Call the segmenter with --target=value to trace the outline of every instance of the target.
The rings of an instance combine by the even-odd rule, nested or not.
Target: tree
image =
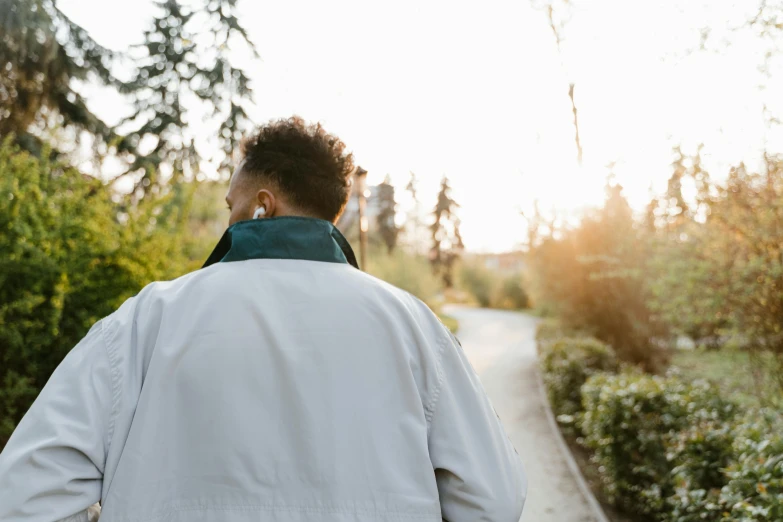
[[[783,3],[778,0],[749,0],[735,5],[744,9],[745,16],[732,18],[725,27],[705,26],[700,28],[699,50],[705,51],[725,53],[726,47],[737,44],[742,48],[748,50],[747,60],[754,60],[761,75],[758,87],[763,97],[762,114],[770,127],[781,123],[778,89],[769,89],[773,75],[783,64],[782,42],[783,38]]]
[[[563,44],[565,41],[565,28],[571,16],[572,4],[571,0],[532,0],[533,7],[546,12],[547,19],[555,40],[556,49],[560,59],[560,65],[567,78],[571,76],[566,65],[563,49]],[[575,101],[575,82],[569,80],[568,95],[573,116],[574,136],[577,162],[581,167],[583,158],[583,151],[580,137],[577,105]]]
[[[448,178],[444,176],[433,213],[434,220],[430,228],[433,245],[430,251],[430,261],[434,272],[440,274],[446,288],[453,288],[454,278],[454,266],[464,250],[464,245],[459,230],[460,222],[456,215],[456,209],[460,207],[450,196],[451,189]]]
[[[4,254],[0,260],[0,413],[0,448],[4,445],[16,423],[27,410],[57,365],[96,320],[114,311],[121,303],[151,281],[175,277],[185,272],[188,235],[184,233],[189,198],[186,184],[177,185],[167,197],[148,198],[119,217],[109,188],[97,180],[66,166],[49,160],[45,150],[41,160],[21,150],[8,138],[0,144],[0,246]]]
[[[0,42],[0,65],[4,73],[0,76],[0,136],[16,135],[18,141],[29,150],[40,151],[42,143],[30,130],[34,124],[44,127],[51,124],[90,132],[104,148],[109,144],[116,145],[119,151],[127,150],[126,144],[109,125],[89,110],[83,96],[74,87],[74,80],[91,81],[104,85],[115,86],[119,83],[110,70],[115,54],[95,42],[83,28],[73,22],[57,8],[55,0],[0,0],[0,27],[4,28]]]
[[[6,32],[0,40],[0,60],[4,73],[0,78],[0,137],[13,133],[28,150],[41,150],[42,142],[32,128],[52,126],[86,131],[96,138],[96,153],[105,154],[114,151],[129,160],[128,171],[135,172],[142,168],[146,171],[137,188],[150,185],[164,162],[175,173],[195,174],[199,167],[199,156],[187,127],[190,110],[199,103],[206,105],[216,126],[215,133],[217,144],[224,153],[221,166],[227,166],[232,148],[247,126],[248,118],[244,108],[252,94],[246,73],[232,66],[228,50],[245,44],[256,57],[256,51],[235,14],[237,0],[203,0],[192,9],[184,8],[179,0],[158,0],[159,13],[144,36],[144,43],[134,48],[131,54],[138,66],[129,82],[122,82],[112,72],[112,67],[123,56],[98,45],[83,28],[74,23],[57,8],[55,0],[0,0],[0,24]],[[75,85],[76,79],[112,87],[127,95],[133,106],[133,114],[115,129],[90,111]],[[141,151],[138,146],[146,136],[155,143],[151,151]],[[118,129],[132,130],[124,136]]]
[[[647,305],[650,292],[645,276],[650,251],[634,221],[632,211],[623,195],[621,185],[607,184],[607,199],[603,207],[585,215],[576,227],[550,230],[538,239],[529,252],[529,260],[539,306],[554,310],[569,327],[587,332],[610,344],[622,359],[650,371],[659,371],[666,362],[666,353],[659,348],[659,342],[667,333],[664,325],[655,318]]]
[[[395,188],[391,183],[388,175],[382,184],[378,185],[376,197],[379,205],[379,212],[377,218],[378,229],[383,240],[390,255],[396,246],[399,229],[395,221],[396,213]]]
[[[697,329],[702,325],[712,325],[717,334],[738,333],[759,363],[774,361],[776,366],[764,372],[774,377],[783,394],[783,242],[783,158],[767,155],[765,172],[750,173],[743,163],[731,169],[725,184],[709,183],[698,193],[699,203],[708,209],[703,223],[695,222],[684,233],[672,238],[667,248],[659,251],[657,261],[660,267],[655,284],[655,305],[665,317],[683,331]]]
[[[690,291],[670,293],[664,289],[672,286],[679,287],[678,281],[684,281],[695,266],[694,262],[701,254],[697,251],[702,247],[695,241],[682,239],[698,235],[702,225],[697,219],[699,212],[705,214],[705,201],[698,196],[695,201],[687,202],[682,193],[682,185],[685,180],[693,181],[699,193],[706,196],[708,192],[708,174],[701,169],[700,146],[693,156],[686,156],[679,147],[674,147],[675,158],[672,164],[672,173],[668,181],[666,191],[651,202],[647,212],[653,211],[654,215],[648,218],[648,240],[653,247],[650,267],[653,295],[651,306],[654,312],[680,333],[688,336],[698,344],[710,348],[720,347],[721,333],[727,326],[726,318],[722,316],[714,306],[715,301],[705,300],[694,303]],[[704,280],[697,284],[710,285],[709,281]],[[692,273],[691,277],[698,278],[697,273]]]
[[[257,58],[257,51],[236,16],[236,0],[204,0],[192,8],[184,7],[179,0],[157,0],[158,14],[153,21],[152,27],[144,33],[144,43],[134,48],[139,65],[132,80],[122,86],[122,91],[134,96],[134,112],[125,122],[136,128],[128,136],[128,140],[136,147],[144,137],[151,137],[156,141],[152,151],[136,161],[132,168],[156,166],[167,161],[176,173],[195,174],[199,169],[200,156],[187,129],[194,102],[206,103],[216,124],[215,134],[219,148],[225,153],[220,166],[226,168],[231,158],[231,151],[246,129],[249,121],[244,105],[251,101],[252,93],[248,77],[242,69],[233,67],[228,50],[243,44]]]
[[[417,187],[418,183],[415,173],[410,172],[410,178],[405,190],[410,193],[412,201],[412,205],[407,214],[406,218],[405,231],[408,246],[416,255],[422,255],[427,252],[428,248],[427,244],[428,242],[426,228],[422,225],[421,207],[418,195]]]

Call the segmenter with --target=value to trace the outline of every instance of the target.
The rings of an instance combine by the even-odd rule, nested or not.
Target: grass
[[[742,406],[754,407],[760,405],[762,401],[761,397],[771,393],[780,393],[773,390],[769,378],[764,378],[763,373],[758,378],[754,376],[753,368],[773,368],[771,361],[767,361],[767,357],[760,357],[760,365],[752,365],[750,356],[747,352],[728,348],[714,351],[698,350],[676,350],[672,360],[671,365],[680,377],[686,380],[692,380],[703,379],[709,381],[720,389],[723,396],[735,401]]]

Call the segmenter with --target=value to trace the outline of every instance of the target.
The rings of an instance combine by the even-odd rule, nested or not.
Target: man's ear
[[[258,191],[256,198],[257,200],[256,206],[261,206],[265,208],[265,217],[274,217],[275,215],[277,203],[276,199],[273,193],[266,189],[263,189]]]

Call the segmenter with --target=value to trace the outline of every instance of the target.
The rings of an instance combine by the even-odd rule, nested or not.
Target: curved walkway
[[[569,466],[570,455],[565,454],[556,429],[550,421],[544,392],[541,388],[534,339],[536,319],[519,313],[448,306],[445,312],[459,320],[459,338],[511,440],[524,462],[529,482],[528,495],[521,522],[601,522],[602,518],[595,515],[590,502],[583,493],[579,480]]]

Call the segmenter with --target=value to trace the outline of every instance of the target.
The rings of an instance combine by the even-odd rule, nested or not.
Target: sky
[[[375,184],[388,175],[401,192],[413,171],[419,180],[421,207],[433,207],[441,178],[448,175],[458,204],[464,240],[469,251],[498,252],[517,248],[524,239],[526,227],[522,214],[537,200],[542,209],[572,214],[602,203],[609,167],[634,208],[643,209],[652,192],[661,192],[671,171],[672,146],[680,144],[689,152],[702,142],[704,162],[717,176],[739,160],[752,163],[781,136],[764,122],[763,103],[778,85],[758,72],[761,55],[760,41],[744,32],[728,32],[726,27],[743,23],[755,1],[711,0],[574,0],[565,8],[556,2],[557,12],[568,15],[561,32],[564,38],[559,52],[545,12],[529,0],[350,2],[240,0],[241,19],[262,58],[254,62],[239,58],[253,81],[255,103],[249,112],[256,123],[297,114],[340,136]],[[59,0],[58,6],[105,46],[119,50],[139,42],[154,12],[151,0]],[[110,120],[120,114],[123,103],[114,94],[86,87],[90,107]],[[584,161],[578,165],[568,84],[574,83]],[[701,27],[713,30],[708,51],[698,51]],[[402,193],[400,210],[405,211],[411,202]]]

